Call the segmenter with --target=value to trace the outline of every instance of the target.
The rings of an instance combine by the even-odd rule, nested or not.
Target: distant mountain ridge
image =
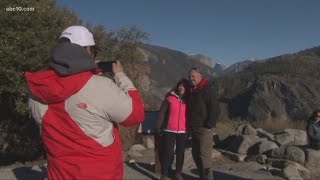
[[[224,70],[221,74],[222,75],[230,74],[240,72],[242,71],[251,64],[254,63],[261,62],[254,59],[250,59],[252,60],[246,60],[239,62],[233,64]]]
[[[199,61],[204,64],[212,68],[214,67],[216,63],[210,58],[206,56],[199,54],[195,54],[197,55],[189,55],[190,58],[195,60],[198,61]]]
[[[215,74],[215,75],[219,76],[222,75],[226,68],[226,66],[220,63],[216,63],[213,69],[213,70]]]

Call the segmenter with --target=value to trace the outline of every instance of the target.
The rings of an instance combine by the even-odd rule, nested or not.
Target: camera
[[[103,72],[112,72],[112,64],[117,62],[115,61],[101,61],[97,63],[98,69],[99,69]]]

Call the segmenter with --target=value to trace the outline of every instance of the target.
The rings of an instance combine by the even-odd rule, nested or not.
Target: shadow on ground
[[[160,179],[160,174],[158,174],[154,173],[154,165],[149,164],[140,162],[136,162],[134,163],[126,163],[127,165],[128,166],[138,172],[144,176],[149,179],[156,180]],[[186,180],[199,179],[197,178],[185,173],[183,173],[183,176],[185,180]],[[173,179],[174,179],[174,173],[173,171],[170,175],[170,178]]]
[[[126,162],[126,165],[134,170],[139,173],[147,179],[157,180],[160,179],[160,175],[155,173],[154,172],[154,165],[139,162],[131,163]],[[230,174],[223,172],[214,170],[213,173],[214,179],[221,180],[227,180],[225,179],[232,180],[247,180],[251,178],[246,178],[232,174]],[[183,170],[186,172],[183,172],[183,176],[185,180],[190,180],[199,179],[199,177],[197,169],[192,169],[188,170]],[[174,173],[169,177],[172,179],[174,179]],[[127,179],[131,179],[129,178],[124,178]]]

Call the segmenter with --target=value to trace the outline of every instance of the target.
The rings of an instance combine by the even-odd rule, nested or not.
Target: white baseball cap
[[[77,44],[84,47],[87,46],[94,46],[95,44],[92,33],[85,27],[81,26],[71,26],[67,28],[61,33],[60,38],[65,37],[69,39],[70,39],[71,43]]]

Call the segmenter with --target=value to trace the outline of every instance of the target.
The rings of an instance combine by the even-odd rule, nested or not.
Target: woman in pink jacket
[[[177,84],[175,88],[167,94],[161,106],[158,118],[156,125],[156,133],[162,135],[163,139],[163,146],[162,152],[160,157],[161,169],[161,179],[168,179],[168,172],[172,162],[174,154],[174,146],[176,143],[176,164],[175,179],[183,179],[182,174],[181,175],[184,159],[184,153],[187,140],[188,136],[187,132],[186,117],[185,110],[186,112],[186,105],[185,103],[189,88],[189,81],[185,79],[181,79]]]

